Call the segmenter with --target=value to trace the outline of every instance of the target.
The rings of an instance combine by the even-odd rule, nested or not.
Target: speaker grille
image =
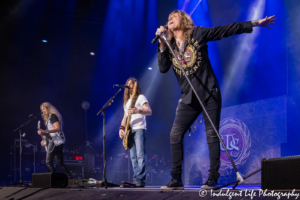
[[[289,190],[296,189],[300,189],[300,156],[288,156],[290,157],[286,157],[267,159],[262,159],[262,176],[261,174],[262,189],[269,189],[267,190],[274,189],[291,189]]]

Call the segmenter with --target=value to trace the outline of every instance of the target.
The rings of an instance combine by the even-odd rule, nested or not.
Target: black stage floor
[[[80,199],[80,200],[87,199],[89,200],[100,199],[150,199],[158,200],[163,199],[217,199],[221,200],[230,199],[242,199],[246,200],[255,199],[275,199],[273,200],[281,199],[300,199],[300,190],[280,190],[282,191],[274,190],[262,190],[260,185],[240,185],[234,190],[230,187],[223,188],[222,190],[212,191],[208,190],[206,191],[200,190],[200,186],[188,186],[183,190],[167,191],[161,191],[159,186],[148,186],[144,188],[109,188],[107,189],[99,187],[85,188],[66,188],[62,189],[54,188],[43,189],[39,188],[13,187],[2,187],[0,190],[0,199],[7,199],[14,200],[18,199],[39,200],[45,199],[50,200],[69,200]],[[286,196],[290,194],[289,198]]]

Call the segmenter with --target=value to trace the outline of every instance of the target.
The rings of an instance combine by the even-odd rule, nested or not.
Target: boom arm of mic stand
[[[15,129],[14,132],[15,132],[19,130],[23,127],[29,124],[33,119],[37,118],[37,116],[35,116],[29,120],[21,125],[21,126]]]
[[[123,88],[120,88],[115,94],[115,95],[108,100],[104,105],[102,109],[97,113],[97,117],[100,113],[102,113],[104,109],[112,103],[112,101],[121,90]]]
[[[204,106],[192,84],[187,76],[174,52],[169,43],[164,35],[160,35],[160,37],[164,40],[171,51],[173,55],[180,67],[180,69],[184,75],[192,89],[200,104],[203,110],[203,111],[207,117],[217,135],[222,145],[225,150],[227,155],[231,162],[236,172],[237,178],[237,182],[238,180],[239,184],[243,182],[244,180],[243,178],[238,171],[238,170],[235,164],[226,147],[222,139],[219,134],[219,133],[213,123]]]

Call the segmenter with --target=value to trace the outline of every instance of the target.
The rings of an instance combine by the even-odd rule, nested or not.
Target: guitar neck
[[[132,116],[128,115],[126,123],[125,132],[128,130],[129,130],[130,126],[130,123],[131,117]]]
[[[131,114],[130,116],[128,111],[128,113],[126,125],[126,130],[128,130],[130,126],[130,124]],[[129,108],[133,108],[134,104],[133,106],[133,98],[136,96],[134,95],[131,100]]]

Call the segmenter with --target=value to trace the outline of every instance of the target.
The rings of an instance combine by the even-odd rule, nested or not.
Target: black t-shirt
[[[57,115],[53,114],[51,114],[50,119],[51,124],[55,124],[53,123],[59,122],[59,117],[58,119]]]

